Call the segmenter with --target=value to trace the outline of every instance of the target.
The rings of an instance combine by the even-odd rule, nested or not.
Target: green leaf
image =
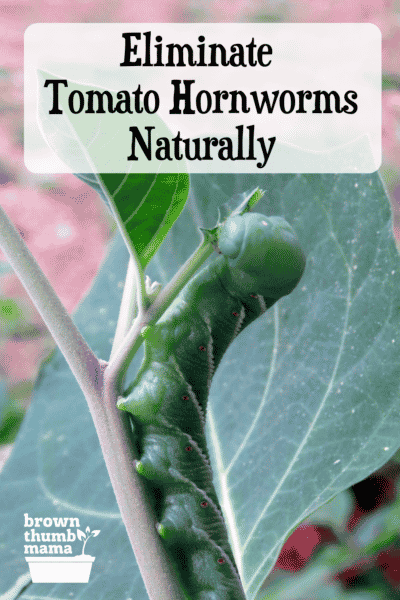
[[[395,501],[386,506],[381,507],[364,518],[361,523],[355,530],[353,535],[353,539],[355,547],[362,549],[365,554],[375,554],[399,539],[400,523],[400,495],[399,497],[400,486],[398,482],[396,497]]]
[[[305,569],[296,573],[274,573],[274,581],[265,585],[258,595],[256,600],[379,600],[383,600],[388,597],[386,589],[362,589],[355,590],[347,589],[335,578],[337,571],[334,564],[326,565],[325,555],[335,548],[328,548],[319,553]],[[339,552],[337,558],[341,557]]]
[[[25,414],[25,412],[22,408],[18,408],[11,403],[9,405],[1,410],[0,417],[0,444],[9,444],[13,442],[16,436],[20,426]],[[2,398],[0,398],[1,403]]]
[[[307,256],[307,266],[302,281],[290,296],[284,298],[257,323],[246,329],[229,349],[212,382],[209,437],[214,466],[218,465],[217,485],[248,598],[252,599],[272,567],[287,536],[299,522],[319,506],[355,482],[361,480],[385,463],[400,445],[399,386],[400,382],[400,267],[392,231],[390,207],[378,174],[368,175],[299,175],[284,183],[278,175],[271,182],[281,181],[280,192],[271,184],[260,186],[267,190],[267,207],[284,216],[296,231]],[[263,198],[256,209],[262,211]]]
[[[392,544],[399,536],[400,524],[399,507],[397,506],[384,507],[379,510],[375,511],[364,519],[362,523],[354,533],[354,543],[356,547],[363,549],[365,554],[373,555]]]
[[[66,79],[69,88],[60,85],[59,96],[59,107],[63,114],[49,116],[49,103],[51,96],[48,88],[44,88],[44,81],[56,78],[52,74],[39,70],[39,87],[41,91],[38,114],[41,130],[47,142],[54,152],[76,173],[78,177],[96,190],[105,201],[120,226],[127,245],[134,248],[144,268],[156,252],[185,205],[189,189],[189,176],[184,173],[162,174],[152,173],[135,173],[115,172],[113,157],[121,146],[129,148],[129,126],[140,122],[142,127],[150,124],[157,127],[160,135],[169,133],[165,125],[157,115],[144,113],[134,115],[126,114],[100,114],[72,113],[66,100],[66,94],[73,90],[86,99],[89,92],[93,90],[101,94],[110,94],[114,99],[114,106],[117,101],[115,92],[107,91],[99,87],[86,85]],[[110,173],[95,173],[103,163],[110,164]],[[120,171],[126,171],[126,159],[119,166]],[[131,169],[139,170],[138,164],[130,162]],[[88,167],[88,173],[80,173],[83,165]],[[93,101],[93,109],[97,110],[97,101]]]
[[[277,582],[261,591],[256,600],[307,600],[311,599],[320,600],[353,600],[352,596],[350,596],[344,591],[342,586],[338,581],[334,581],[332,577],[334,573],[329,568],[318,565],[312,565],[299,573],[287,575]]]
[[[232,212],[229,216],[232,217],[239,215],[242,215],[249,211],[254,210],[254,208],[264,195],[265,191],[258,188],[254,189],[256,190],[252,190],[249,194],[246,194],[246,197],[242,203],[236,208]]]
[[[354,509],[355,502],[353,494],[349,491],[345,490],[336,496],[331,500],[319,508],[307,518],[306,522],[318,525],[324,525],[329,526],[334,530],[332,531],[339,530],[344,531],[347,523]]]
[[[399,90],[400,88],[400,79],[398,75],[396,74],[384,73],[382,77],[382,89],[383,91],[388,90]]]
[[[0,378],[0,445],[11,444],[15,439],[25,414],[25,399],[29,397],[31,392],[31,384],[27,382],[21,382],[9,388],[5,379]]]
[[[211,389],[208,430],[215,479],[249,600],[254,598],[275,561],[288,533],[322,504],[383,465],[400,445],[399,379],[400,371],[400,284],[399,259],[393,239],[390,209],[378,174],[368,175],[208,175],[192,177],[193,189],[187,204],[147,271],[151,279],[166,283],[201,241],[198,227],[209,228],[217,223],[219,209],[228,201],[233,209],[243,199],[242,192],[259,187],[267,191],[255,210],[284,216],[295,229],[308,256],[306,274],[297,289],[244,331],[230,348],[215,374]],[[146,594],[121,521],[86,403],[60,352],[44,370],[13,452],[0,478],[0,595],[6,592],[27,569],[23,553],[24,515],[79,517],[80,526],[102,531],[89,550],[96,557],[89,585],[82,587],[82,597],[146,600]],[[76,323],[99,357],[108,359],[129,255],[118,238],[96,282],[76,314]],[[34,584],[19,597],[50,596],[65,600],[77,592],[75,584]],[[141,357],[136,356],[126,380],[132,381]]]
[[[31,339],[43,335],[43,333],[39,327],[29,322],[25,317],[23,303],[10,298],[4,297],[0,299],[0,340],[13,337],[18,338]]]
[[[120,222],[127,234],[126,240],[135,250],[144,269],[156,252],[174,223],[179,216],[186,202],[189,189],[189,176],[184,174],[97,174],[90,178],[86,177],[86,181],[95,178],[102,192],[118,214]]]
[[[22,313],[16,301],[10,298],[0,298],[0,322],[3,322],[2,325],[5,324],[9,325],[14,324],[20,320],[22,316]]]

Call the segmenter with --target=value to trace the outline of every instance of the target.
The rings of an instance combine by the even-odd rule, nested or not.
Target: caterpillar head
[[[247,213],[243,215],[228,218],[221,230],[219,237],[219,249],[227,259],[234,288],[241,294],[245,295],[253,293],[259,294],[266,298],[278,299],[283,296],[288,294],[296,287],[305,269],[306,260],[294,230],[284,218],[276,216],[268,217],[258,213]]]

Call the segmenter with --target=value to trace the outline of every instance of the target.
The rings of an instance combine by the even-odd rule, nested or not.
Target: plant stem
[[[135,457],[128,413],[124,413],[116,408],[116,395],[113,382],[110,378],[105,376],[104,402],[102,418],[99,426],[103,428],[98,437],[103,440],[102,449],[116,497],[132,548],[148,594],[151,600],[184,600],[185,596],[178,581],[175,570],[169,557],[156,530],[156,519],[143,483],[134,468]]]
[[[126,371],[133,357],[136,353],[143,341],[141,334],[143,328],[149,325],[155,324],[193,275],[205,261],[214,251],[212,244],[208,241],[204,239],[191,256],[178,271],[172,279],[156,298],[154,302],[144,314],[143,319],[136,318],[130,330],[119,348],[110,359],[105,376],[111,379],[117,390],[120,391]]]
[[[208,241],[204,239],[195,251],[178,271],[168,284],[159,294],[146,313],[143,326],[155,323],[165,311],[194,274],[205,261],[214,251],[212,244]]]
[[[134,458],[130,426],[127,416],[116,408],[116,393],[111,377],[103,378],[106,363],[96,357],[74,324],[46,277],[2,208],[0,206],[0,246],[23,284],[65,357],[87,400],[121,514],[149,595],[150,600],[186,600],[177,578],[173,565],[163,546],[155,528],[155,516],[142,482],[132,466]]]
[[[127,271],[123,293],[118,320],[112,347],[110,358],[114,357],[116,351],[119,347],[133,322],[135,316],[136,296],[137,296],[136,291],[135,266],[132,257],[130,257]]]
[[[0,245],[9,262],[20,279],[47,326],[56,343],[64,355],[86,398],[100,398],[102,378],[102,365],[94,354],[77,328],[45,275],[3,209],[0,206]]]

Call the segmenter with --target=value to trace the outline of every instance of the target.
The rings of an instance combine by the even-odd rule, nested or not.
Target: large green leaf
[[[298,288],[242,333],[229,349],[212,382],[208,427],[215,478],[248,598],[253,598],[272,566],[288,533],[318,506],[384,464],[400,445],[399,390],[400,386],[399,259],[393,242],[390,209],[379,178],[375,175],[310,176],[304,175],[194,176],[191,198],[148,270],[151,277],[165,283],[195,248],[200,238],[198,227],[212,227],[218,218],[218,209],[234,195],[258,186],[267,191],[256,210],[283,215],[293,225],[308,256],[306,273]],[[82,526],[102,530],[99,536],[89,542],[96,559],[89,584],[34,584],[19,597],[81,598],[145,600],[146,596],[118,512],[86,404],[63,358],[59,354],[44,370],[12,456],[0,478],[1,499],[0,594],[6,592],[27,569],[23,553],[23,516],[78,516]],[[76,323],[100,358],[108,358],[128,255],[119,239],[92,290],[77,312]],[[139,360],[137,356],[127,380],[131,380]]]
[[[400,279],[399,258],[394,244],[390,208],[378,175],[297,176],[281,189],[278,211],[293,225],[307,254],[306,272],[297,289],[274,306],[260,322],[249,327],[229,350],[213,381],[209,417],[209,437],[219,469],[218,485],[247,596],[253,598],[276,559],[286,537],[301,520],[319,505],[384,464],[400,445],[399,389],[400,385]]]

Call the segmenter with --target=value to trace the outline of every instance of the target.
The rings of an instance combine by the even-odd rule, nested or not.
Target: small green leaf
[[[364,554],[374,554],[387,547],[399,538],[400,526],[400,498],[399,493],[400,489],[400,485],[397,483],[397,492],[395,501],[387,506],[383,506],[369,515],[367,515],[356,529],[353,534],[355,546],[363,550]]]
[[[72,112],[65,96],[73,90],[80,93],[82,98],[87,98],[89,93],[96,91],[102,98],[103,94],[111,95],[116,103],[115,92],[77,82],[67,80],[68,87],[60,86],[59,95],[59,108],[63,114],[49,116],[49,92],[43,83],[56,77],[44,71],[38,72],[40,94],[38,116],[42,131],[47,142],[55,153],[83,180],[101,195],[121,227],[125,243],[135,249],[143,269],[156,252],[185,205],[189,189],[189,175],[181,173],[126,173],[127,162],[125,156],[116,165],[113,160],[122,143],[129,155],[129,125],[140,123],[141,127],[152,124],[161,136],[169,133],[167,128],[158,115],[145,113],[135,114],[135,119],[129,114],[115,112],[111,114],[96,113],[88,115],[86,111],[76,114]],[[101,170],[105,162],[109,168],[109,173],[90,173]],[[138,163],[127,163],[132,168],[138,169]],[[82,173],[82,166],[87,167],[87,173]],[[97,104],[93,103],[93,110],[97,110]],[[108,102],[103,98],[103,107]]]
[[[156,252],[175,221],[179,216],[186,202],[189,190],[189,176],[185,174],[110,174],[76,173],[75,175],[94,189],[102,197],[112,214],[117,213],[123,227],[127,233],[127,241],[134,247],[143,268],[147,265]]]
[[[9,325],[17,322],[22,316],[22,312],[17,302],[10,298],[5,299],[0,299],[0,323],[3,321]]]
[[[5,380],[0,379],[0,444],[9,444],[13,442],[18,432],[18,430],[25,414],[25,410],[20,401],[20,396],[16,398],[12,395],[11,391],[8,387]]]
[[[382,89],[383,91],[390,90],[400,90],[400,79],[398,75],[394,74],[384,73],[382,77]]]
[[[292,574],[283,578],[273,585],[267,587],[265,591],[261,591],[256,600],[309,600],[313,599],[317,600],[347,600],[348,596],[344,592],[340,583],[331,579],[333,574],[330,568],[318,565],[311,565],[308,569],[300,573]]]
[[[251,191],[246,197],[240,205],[232,212],[230,216],[233,217],[237,215],[242,215],[251,210],[261,199],[266,192],[258,188]]]
[[[189,176],[184,174],[97,174],[96,178],[102,185],[102,190],[108,200],[114,207],[127,234],[128,239],[138,255],[143,269],[147,265],[156,252],[174,223],[179,216],[185,204],[189,189]]]

